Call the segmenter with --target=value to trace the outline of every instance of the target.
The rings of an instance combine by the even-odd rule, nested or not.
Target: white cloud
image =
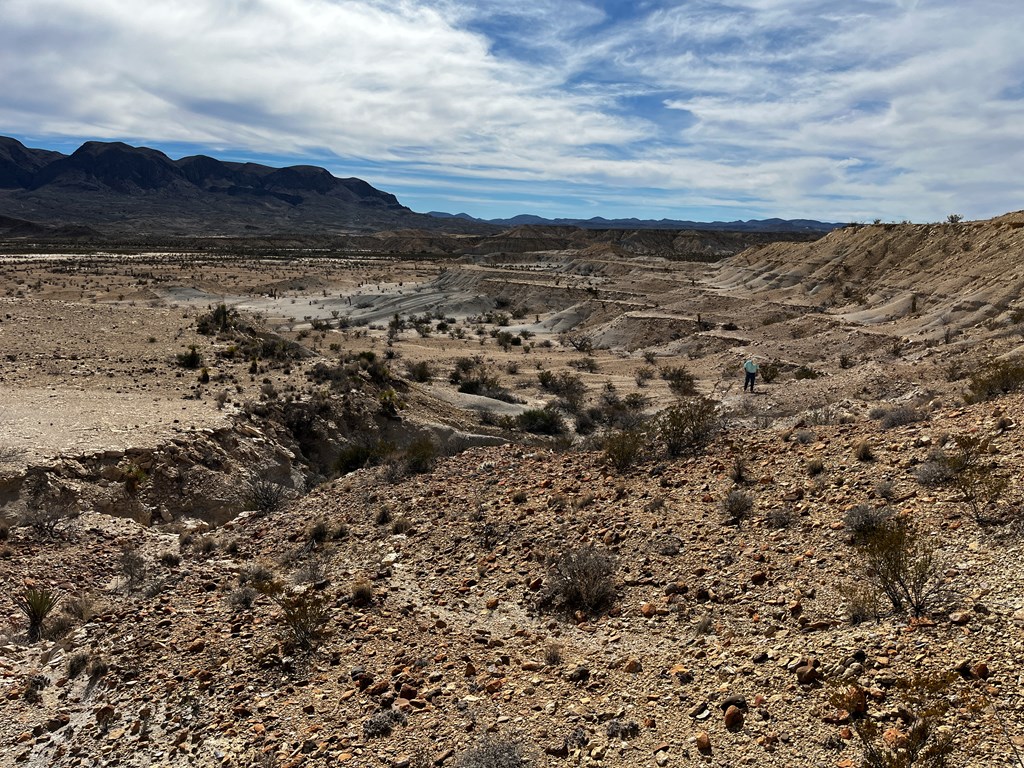
[[[1024,115],[1020,99],[999,98],[1009,92],[1024,95],[1024,62],[1018,51],[1024,23],[1011,0],[977,0],[968,5],[951,1],[869,0],[853,4],[808,0],[695,0],[617,16],[585,0],[570,3],[434,0],[184,0],[139,3],[129,0],[1,0],[0,69],[6,86],[0,97],[0,133],[104,137],[145,142],[175,142],[297,156],[323,148],[349,158],[417,169],[415,175],[458,175],[473,185],[484,179],[608,188],[608,200],[627,198],[634,187],[671,205],[747,200],[764,216],[939,218],[953,208],[967,215],[993,215],[1018,205],[1024,189],[1024,149],[1018,128]],[[686,109],[697,121],[687,128],[654,110],[624,114],[618,97],[661,93],[669,109]]]

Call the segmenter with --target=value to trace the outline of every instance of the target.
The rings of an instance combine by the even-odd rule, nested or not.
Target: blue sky
[[[360,176],[417,210],[463,211],[485,218],[519,214],[692,219],[807,218],[836,221],[937,221],[954,212],[976,219],[1024,208],[1024,23],[1019,0],[755,0],[662,2],[386,0],[0,0],[0,131],[33,146],[71,151],[86,139],[119,140],[159,148],[174,157],[197,153],[276,164],[321,164],[340,176]]]

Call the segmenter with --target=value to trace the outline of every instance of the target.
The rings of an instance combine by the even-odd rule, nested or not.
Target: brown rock
[[[627,673],[635,674],[642,671],[642,664],[638,659],[634,658],[630,658],[625,664],[624,669]]]
[[[725,711],[724,722],[727,729],[732,730],[738,729],[742,727],[744,720],[743,710],[734,705],[730,705]]]
[[[709,734],[705,731],[701,731],[696,735],[696,739],[695,741],[697,749],[703,754],[710,754],[712,750],[712,746]]]

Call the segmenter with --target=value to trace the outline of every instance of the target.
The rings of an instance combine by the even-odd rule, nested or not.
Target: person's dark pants
[[[754,386],[756,375],[756,373],[752,372],[745,372],[745,376],[744,391],[747,391],[748,387],[751,392],[755,391],[754,390]]]

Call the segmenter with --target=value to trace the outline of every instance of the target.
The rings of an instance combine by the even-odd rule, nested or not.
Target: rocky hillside
[[[1020,430],[1001,414],[1021,412],[1017,396],[991,404],[936,414],[926,421],[881,431],[875,423],[787,431],[732,431],[703,457],[682,459],[651,455],[633,465],[612,469],[598,452],[561,453],[515,446],[471,449],[417,476],[389,477],[379,469],[358,471],[264,517],[248,513],[214,530],[148,528],[94,513],[63,521],[50,533],[15,527],[3,545],[3,611],[16,617],[12,601],[25,587],[47,587],[63,597],[61,637],[28,643],[17,632],[0,649],[2,765],[360,765],[526,765],[486,761],[524,755],[535,765],[862,765],[861,726],[878,725],[870,744],[907,746],[927,721],[932,742],[948,739],[959,766],[1018,766],[1012,748],[1024,743],[1019,656],[1024,649],[1018,464],[1024,454]],[[871,594],[870,555],[861,542],[869,525],[907,519],[932,557],[926,576],[942,589],[929,594],[921,616],[895,611],[885,597]],[[1009,482],[1000,502],[977,519],[954,486],[921,483],[930,452],[963,434],[990,438],[994,471]],[[590,602],[564,590],[575,572],[553,569],[550,557],[570,551],[597,559],[576,564],[608,598]]]

